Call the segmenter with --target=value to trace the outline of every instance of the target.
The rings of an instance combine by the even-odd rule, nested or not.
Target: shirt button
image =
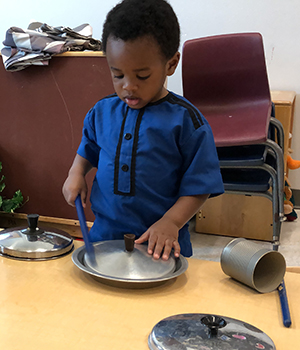
[[[129,170],[129,166],[127,164],[123,164],[125,165],[122,165],[121,169],[125,172],[127,172]]]
[[[126,140],[130,140],[132,137],[133,136],[129,133],[126,133],[124,136],[124,137]]]

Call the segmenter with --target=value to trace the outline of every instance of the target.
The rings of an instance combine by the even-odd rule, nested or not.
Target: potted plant
[[[17,190],[14,194],[12,198],[8,198],[8,199],[3,196],[1,196],[1,192],[3,191],[5,187],[5,183],[4,182],[5,177],[3,174],[0,178],[0,210],[10,213],[14,212],[14,210],[20,207],[23,203],[23,196],[20,190]],[[2,170],[2,164],[0,161],[0,174]]]

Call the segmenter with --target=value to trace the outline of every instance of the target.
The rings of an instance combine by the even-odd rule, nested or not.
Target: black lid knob
[[[30,233],[32,233],[36,232],[36,231],[38,224],[39,215],[37,214],[28,214],[27,216],[27,220],[29,228]]]
[[[124,235],[125,247],[126,251],[131,252],[134,250],[134,244],[135,238],[135,234],[131,234],[129,233]]]
[[[34,241],[37,239],[33,236],[44,234],[44,230],[37,227],[38,225],[39,214],[28,214],[27,216],[28,228],[22,231],[22,233],[26,234],[29,241]]]
[[[223,328],[227,324],[225,320],[222,318],[218,316],[211,315],[207,315],[201,319],[201,323],[208,327],[209,329],[209,336],[210,338],[215,337],[217,337],[218,331],[219,328]]]

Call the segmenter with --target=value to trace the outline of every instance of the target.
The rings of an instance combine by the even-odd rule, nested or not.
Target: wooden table
[[[285,328],[282,323],[280,304],[277,292],[266,294],[260,294],[227,277],[222,271],[219,263],[194,259],[189,259],[189,269],[176,279],[156,288],[139,290],[119,289],[101,284],[82,272],[71,262],[71,254],[60,259],[41,262],[26,262],[0,257],[0,300],[1,304],[0,321],[1,349],[18,350],[102,349],[143,350],[148,349],[147,338],[154,325],[165,317],[181,313],[212,313],[243,320],[261,329],[273,339],[277,350],[295,350],[299,347],[300,331],[299,299],[300,281],[300,274],[288,272],[285,278],[293,324],[291,328]],[[83,243],[75,242],[75,246],[78,247]]]

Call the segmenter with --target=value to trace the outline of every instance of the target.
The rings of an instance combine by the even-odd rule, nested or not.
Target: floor
[[[223,249],[234,237],[221,236],[215,235],[196,233],[194,230],[194,219],[192,219],[190,223],[190,231],[193,248],[193,258],[215,261],[220,261],[220,257]],[[296,210],[298,217],[295,221],[292,222],[286,221],[282,223],[279,251],[285,258],[287,266],[300,266],[300,210]],[[260,244],[268,247],[272,249],[271,243],[260,241],[255,241]]]

